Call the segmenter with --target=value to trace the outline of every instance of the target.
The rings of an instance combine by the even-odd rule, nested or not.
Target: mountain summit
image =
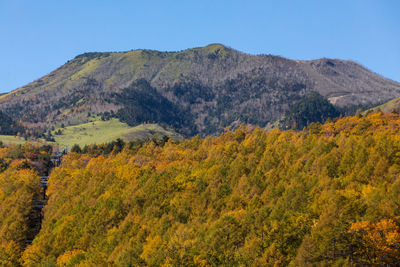
[[[400,96],[400,84],[382,77],[351,61],[325,58],[307,61],[291,60],[279,56],[265,55],[251,55],[240,52],[220,44],[213,44],[203,47],[190,49],[178,52],[162,52],[151,50],[134,50],[125,52],[86,53],[76,57],[44,77],[0,97],[0,110],[26,126],[48,129],[53,126],[80,124],[88,121],[88,116],[99,115],[105,118],[116,117],[132,126],[147,122],[153,122],[171,126],[184,135],[189,136],[196,134],[214,134],[220,132],[224,127],[244,122],[258,125],[263,127],[281,118],[292,104],[312,92],[317,92],[337,107],[352,108],[359,106],[374,106]]]

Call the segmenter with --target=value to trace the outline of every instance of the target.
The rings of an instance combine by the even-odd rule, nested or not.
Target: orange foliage
[[[356,222],[351,225],[350,230],[361,242],[359,249],[353,253],[355,256],[364,260],[364,263],[371,263],[375,265],[389,265],[398,263],[400,256],[400,228],[398,224],[391,219],[385,219],[375,223],[367,221]]]

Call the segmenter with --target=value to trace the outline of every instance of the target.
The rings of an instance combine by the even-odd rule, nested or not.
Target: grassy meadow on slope
[[[24,138],[16,136],[8,135],[0,135],[0,141],[4,144],[21,144],[26,142],[26,140]]]
[[[93,144],[102,144],[114,141],[119,138],[127,142],[134,140],[144,140],[149,139],[154,135],[161,137],[166,136],[174,140],[177,140],[183,137],[172,130],[166,129],[157,124],[143,124],[133,127],[131,127],[115,118],[104,121],[94,118],[94,120],[87,123],[55,129],[52,133],[52,137],[54,138],[54,142],[42,140],[43,139],[26,139],[22,137],[10,135],[0,135],[0,142],[7,145],[16,144],[22,144],[27,142],[40,144],[63,145],[69,145],[71,148],[75,143],[81,146]],[[55,134],[60,131],[62,134]]]
[[[82,146],[92,144],[100,144],[110,142],[120,138],[126,141],[141,139],[143,140],[150,137],[155,134],[168,136],[169,138],[176,139],[182,138],[173,131],[169,131],[156,124],[143,124],[135,127],[131,127],[124,123],[122,123],[116,119],[111,119],[106,121],[97,120],[88,123],[56,129],[53,133],[56,143],[71,146],[75,144]],[[62,131],[61,135],[54,134],[58,131]]]
[[[379,111],[377,110],[384,112],[395,112],[399,113],[400,111],[400,98],[397,98],[393,99],[388,102],[373,108],[372,108],[364,113],[374,111]]]
[[[5,145],[21,145],[26,143],[38,145],[49,145],[55,144],[53,142],[49,142],[41,138],[26,138],[14,135],[0,135],[0,142]]]
[[[260,129],[241,128],[233,132],[226,132],[219,137],[195,138],[180,142],[169,141],[161,147],[152,142],[137,146],[126,146],[122,152],[98,156],[72,153],[64,158],[62,166],[54,170],[49,178],[48,201],[41,231],[32,244],[25,250],[21,263],[27,266],[354,266],[398,264],[400,255],[400,116],[395,114],[378,114],[361,117],[349,117],[323,124],[312,124],[307,131],[264,131]]]

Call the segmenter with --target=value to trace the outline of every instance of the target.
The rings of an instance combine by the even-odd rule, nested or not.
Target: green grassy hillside
[[[124,123],[122,123],[116,119],[112,119],[107,121],[100,121],[100,120],[68,127],[56,129],[53,133],[56,143],[60,144],[71,145],[77,144],[81,146],[92,144],[100,144],[112,141],[120,138],[125,141],[129,141],[137,139],[145,139],[150,137],[155,134],[164,135],[174,139],[180,139],[179,135],[172,131],[167,130],[156,124],[143,124],[135,127],[131,127]],[[57,136],[55,133],[61,130],[62,134]]]
[[[400,110],[400,98],[396,98],[388,102],[378,106],[371,109],[369,110],[374,111],[375,111],[379,110],[383,112],[399,112]]]
[[[120,137],[123,141],[140,140],[144,140],[150,138],[154,135],[165,136],[175,140],[183,138],[183,137],[172,130],[166,129],[157,124],[142,124],[135,127],[131,127],[126,124],[121,122],[117,119],[113,119],[106,121],[96,120],[86,123],[73,126],[69,126],[62,128],[58,128],[51,132],[56,142],[46,142],[52,144],[67,145],[71,146],[75,144],[82,146],[92,144],[101,144],[113,141]],[[22,144],[28,141],[36,143],[47,143],[43,140],[39,139],[30,139],[26,140],[21,137],[9,135],[0,135],[0,141],[4,144]],[[55,132],[61,131],[62,134],[58,135]]]
[[[0,141],[4,144],[21,144],[25,142],[27,141],[23,138],[15,136],[7,135],[0,135]]]

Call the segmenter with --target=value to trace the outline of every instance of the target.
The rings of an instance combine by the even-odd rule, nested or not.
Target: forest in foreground
[[[233,131],[227,130],[218,137],[194,138],[178,142],[173,140],[161,144],[153,141],[138,145],[127,145],[110,153],[71,153],[64,156],[62,165],[54,169],[49,177],[48,198],[41,229],[31,245],[26,246],[24,242],[27,230],[27,215],[32,207],[32,200],[38,191],[39,176],[31,161],[32,153],[22,153],[12,157],[14,150],[24,150],[23,146],[0,148],[0,265],[11,266],[210,266],[340,266],[368,265],[377,266],[400,264],[400,115],[375,113],[367,116],[344,117],[324,124],[313,123],[303,131],[270,131],[244,126]],[[35,160],[47,154],[37,149]]]

